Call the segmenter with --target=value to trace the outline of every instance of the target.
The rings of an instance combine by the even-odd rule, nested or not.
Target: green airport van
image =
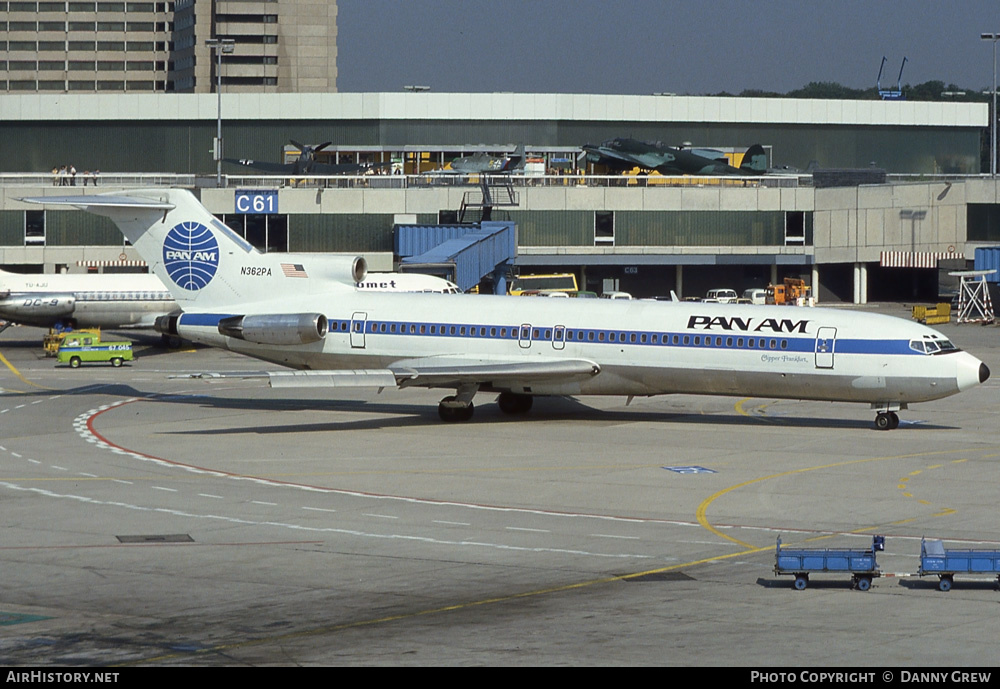
[[[107,342],[101,341],[99,335],[92,333],[71,333],[65,336],[58,349],[57,358],[59,363],[68,364],[74,368],[78,368],[82,363],[99,362],[110,362],[112,366],[119,367],[126,361],[134,361],[131,342],[123,341]]]

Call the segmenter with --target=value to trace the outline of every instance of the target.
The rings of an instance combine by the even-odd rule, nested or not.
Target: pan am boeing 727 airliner
[[[831,309],[679,302],[523,299],[500,296],[461,297],[433,294],[364,293],[353,288],[366,274],[365,260],[309,254],[260,253],[212,215],[187,190],[171,189],[76,197],[38,197],[24,201],[77,207],[112,219],[172,293],[184,313],[159,320],[159,330],[294,369],[247,374],[204,374],[210,376],[266,377],[272,387],[423,387],[455,390],[438,405],[444,421],[470,420],[477,392],[498,392],[501,411],[512,414],[527,413],[535,396],[618,395],[633,397],[676,393],[800,399],[866,403],[877,413],[875,427],[884,430],[898,426],[897,412],[909,404],[944,398],[983,383],[990,376],[987,366],[929,327],[889,316]]]

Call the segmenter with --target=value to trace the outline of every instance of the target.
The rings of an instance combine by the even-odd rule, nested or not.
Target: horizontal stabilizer
[[[172,203],[141,198],[110,195],[79,195],[77,196],[58,196],[26,197],[18,199],[23,202],[35,204],[71,206],[97,213],[99,214],[101,208],[125,208],[155,210],[171,210],[176,207]]]

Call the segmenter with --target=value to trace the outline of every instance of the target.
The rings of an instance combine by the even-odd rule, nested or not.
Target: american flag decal
[[[308,276],[302,264],[292,264],[282,263],[281,266],[284,276],[288,277],[307,278]]]

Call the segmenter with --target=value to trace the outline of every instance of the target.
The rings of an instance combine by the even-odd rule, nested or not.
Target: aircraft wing
[[[637,166],[648,167],[634,156],[611,150],[607,148],[592,147],[584,146],[584,150],[588,152],[588,159],[592,162],[607,165],[613,165],[620,166],[624,164],[630,167]]]
[[[583,359],[553,359],[534,361],[485,360],[456,357],[427,357],[394,362],[389,368],[395,375],[400,387],[453,387],[461,384],[476,383],[488,383],[502,387],[505,383],[536,381],[567,381],[588,379],[601,371],[599,365],[592,361]]]
[[[246,159],[230,159],[226,158],[223,162],[250,168],[264,172],[279,174],[295,174],[295,163],[286,164]]]
[[[456,357],[428,357],[398,361],[384,369],[334,370],[294,370],[207,373],[193,374],[187,377],[211,380],[234,378],[267,380],[271,388],[340,387],[456,387],[463,384],[489,384],[495,387],[504,387],[509,384],[543,381],[568,382],[590,378],[600,372],[599,364],[585,359],[549,359],[536,361],[486,360]]]
[[[378,162],[376,163],[342,163],[338,164],[318,163],[313,163],[309,174],[325,175],[346,174],[361,174],[369,170],[390,166],[392,162]]]

